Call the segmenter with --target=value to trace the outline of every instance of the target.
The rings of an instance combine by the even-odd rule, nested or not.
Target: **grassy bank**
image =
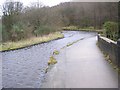
[[[16,42],[8,42],[0,44],[0,51],[12,50],[22,48],[33,45],[41,43],[46,42],[57,39],[62,38],[64,37],[62,33],[58,32],[54,32],[56,33],[50,33],[52,34],[45,35],[41,37],[33,37],[29,39]]]
[[[65,27],[61,28],[64,30],[73,31],[95,31],[99,33],[102,33],[104,31],[102,30],[94,29],[94,27],[88,27],[82,28],[75,26],[67,26],[69,27]]]

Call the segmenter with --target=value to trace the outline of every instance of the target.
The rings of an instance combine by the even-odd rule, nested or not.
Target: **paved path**
[[[96,44],[97,40],[96,36],[91,38],[85,39],[78,42],[73,45],[63,49],[60,51],[60,55],[57,56],[58,63],[47,73],[44,81],[41,87],[46,88],[117,88],[118,86],[118,75],[117,73],[107,61],[105,60],[103,55],[99,49]]]

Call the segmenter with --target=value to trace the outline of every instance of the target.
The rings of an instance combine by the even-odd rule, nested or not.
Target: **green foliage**
[[[54,31],[55,30],[48,26],[41,26],[37,28],[34,32],[35,35],[37,36],[42,35],[49,34],[49,33]]]
[[[25,26],[21,23],[16,23],[18,24],[14,24],[12,27],[11,34],[12,41],[18,40],[22,40],[20,39],[24,38],[24,32],[23,28],[24,30],[23,26]]]
[[[113,40],[117,40],[118,38],[118,24],[115,22],[111,22],[109,21],[104,24],[104,29],[105,29],[104,33],[106,37],[112,39]]]
[[[9,40],[10,36],[10,33],[8,31],[5,27],[5,25],[2,25],[2,41],[6,41]]]
[[[0,22],[0,44],[2,41],[2,36],[1,38],[2,34],[2,24]]]
[[[69,27],[64,27],[61,29],[65,30],[69,30],[82,31],[98,31],[96,30],[95,30],[93,26],[85,27],[82,28],[78,26],[67,26]]]
[[[115,21],[118,14],[117,13],[118,10],[116,6],[117,6],[117,3],[77,3],[70,3],[68,2],[60,4],[54,7],[48,7],[44,6],[40,7],[35,7],[39,5],[36,3],[34,8],[34,5],[29,7],[24,7],[22,2],[16,2],[10,1],[12,2],[5,2],[5,4],[3,6],[2,23],[5,27],[2,32],[3,34],[3,42],[10,41],[17,41],[29,38],[36,36],[40,36],[48,34],[52,32],[59,31],[61,30],[57,29],[55,29],[65,26],[70,26],[63,29],[72,30],[79,30],[92,31],[94,28],[89,26],[94,26],[96,29],[98,26],[101,30],[102,23],[106,21],[111,20]],[[87,6],[89,7],[86,7]],[[22,23],[19,23],[20,22]],[[75,27],[76,26],[78,27]]]
[[[2,24],[0,24],[0,33],[2,33]]]

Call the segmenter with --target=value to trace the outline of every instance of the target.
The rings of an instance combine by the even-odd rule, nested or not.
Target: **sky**
[[[71,0],[13,0],[12,1],[17,1],[24,2],[22,3],[26,6],[29,5],[33,2],[38,2],[38,1],[43,3],[43,5],[49,6],[53,6],[58,4],[62,2],[69,2]],[[1,0],[0,1],[0,5],[2,5],[6,0]],[[11,0],[7,0],[8,1],[11,1]]]
[[[38,1],[43,3],[43,5],[52,6],[56,5],[62,2],[68,2],[72,1],[79,2],[116,2],[117,1],[118,2],[120,0],[12,0],[13,1],[19,1],[24,2],[22,3],[26,6],[31,4],[30,3],[34,2],[38,2]],[[2,5],[6,0],[0,0],[0,5]],[[8,0],[6,1],[12,1],[10,0]]]
[[[24,6],[28,6],[31,5],[32,2],[38,2],[38,1],[42,3],[42,4],[46,6],[51,6],[49,7],[54,6],[62,2],[70,2],[72,0],[0,0],[0,16],[2,14],[1,7],[5,1],[18,1],[22,2]]]
[[[7,0],[8,1],[18,1],[22,2],[24,6],[28,6],[31,5],[32,2],[39,2],[37,1],[42,2],[42,4],[46,6],[51,6],[49,7],[54,6],[62,2],[71,2],[69,1],[76,2],[117,2],[120,0]],[[0,16],[2,13],[1,5],[2,7],[2,5],[6,0],[1,0],[0,1]]]

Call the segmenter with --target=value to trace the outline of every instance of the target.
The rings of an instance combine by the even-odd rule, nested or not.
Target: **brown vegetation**
[[[51,7],[45,6],[40,3],[35,3],[33,4],[29,7],[23,7],[23,4],[20,2],[5,2],[5,4],[3,6],[3,13],[2,20],[3,28],[2,26],[3,33],[2,31],[3,37],[3,42],[10,41],[18,41],[24,39],[25,39],[36,36],[36,37],[40,36],[61,30],[60,28],[66,26],[76,26],[80,28],[92,27],[95,29],[99,29],[103,28],[103,24],[108,21],[112,21],[117,22],[118,16],[118,3],[116,2],[100,2],[102,3],[93,2],[89,3],[85,2],[70,2],[62,3],[56,6]]]

